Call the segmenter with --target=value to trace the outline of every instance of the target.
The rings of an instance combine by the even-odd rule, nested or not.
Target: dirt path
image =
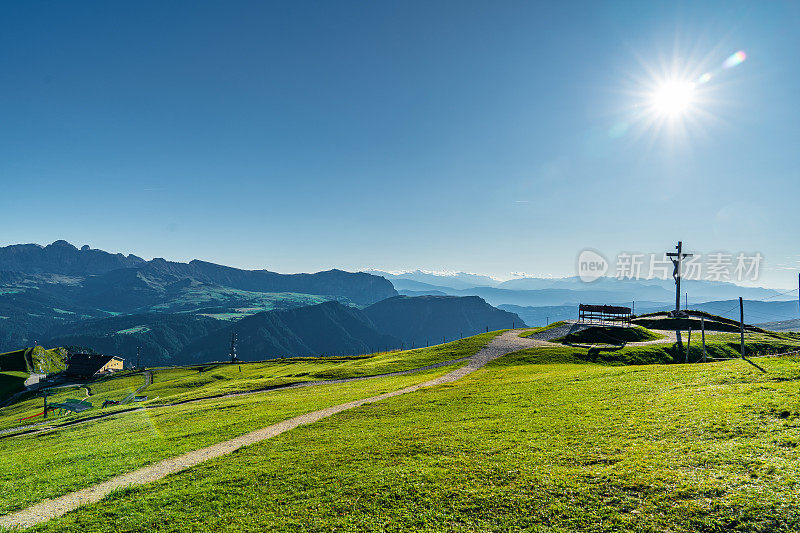
[[[98,501],[115,489],[148,483],[204,462],[230,453],[238,449],[273,437],[302,425],[309,424],[343,411],[428,387],[455,381],[479,369],[492,360],[506,354],[539,345],[533,341],[519,337],[520,330],[511,330],[493,339],[487,346],[471,357],[466,365],[432,380],[391,392],[338,405],[298,416],[220,443],[153,464],[95,485],[52,500],[46,500],[28,508],[0,517],[0,527],[29,527],[62,515],[81,506]]]
[[[66,427],[91,422],[95,422],[100,419],[124,414],[145,409],[156,409],[165,408],[192,403],[270,392],[284,389],[344,383],[386,377],[400,376],[438,368],[469,360],[471,357],[463,357],[412,369],[372,375],[341,379],[308,381],[277,385],[259,389],[234,392],[214,395],[168,403],[142,406],[131,409],[103,413],[75,420],[69,420],[53,426],[48,422],[0,430],[0,438],[14,438],[51,432]],[[144,386],[139,388],[136,394],[152,383],[152,373],[149,373],[149,379]]]
[[[134,397],[140,393],[146,388],[152,384],[152,372],[148,371],[144,372],[145,383],[120,401],[120,405],[126,404],[132,401]]]
[[[663,338],[647,341],[628,342],[624,345],[629,346],[643,346],[655,344],[662,344],[667,343],[672,344],[677,342],[677,336],[675,331],[663,330],[650,330],[663,336]],[[684,343],[687,338],[686,333],[688,332],[683,332]],[[699,331],[698,334],[697,338],[699,338]]]

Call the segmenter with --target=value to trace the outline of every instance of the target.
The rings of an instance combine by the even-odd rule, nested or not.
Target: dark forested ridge
[[[173,262],[158,258],[148,261],[133,255],[113,254],[83,246],[79,249],[63,240],[46,246],[27,244],[0,247],[0,352],[30,345],[66,325],[124,315],[145,315],[149,313],[187,313],[230,321],[266,310],[287,309],[334,300],[351,305],[364,306],[398,294],[390,282],[378,276],[334,270],[310,274],[280,274],[264,270],[243,270],[197,260],[187,263]],[[92,332],[96,324],[90,322],[87,329]]]
[[[235,331],[237,338],[237,356],[243,360],[258,360],[289,356],[341,355],[364,354],[399,347],[401,342],[392,336],[379,332],[362,311],[332,301],[316,305],[287,310],[262,312],[245,318],[196,340],[184,348],[177,357],[179,361],[187,363],[200,361],[223,360],[229,352],[231,337]]]
[[[232,332],[237,332],[240,359],[251,360],[288,356],[351,354],[439,342],[484,331],[524,325],[518,315],[494,308],[479,297],[432,296],[400,297],[387,279],[367,273],[351,273],[336,269],[312,274],[281,274],[265,270],[244,270],[197,260],[184,263],[157,258],[148,261],[133,255],[114,254],[57,241],[49,246],[17,245],[0,248],[0,352],[41,344],[49,346],[80,346],[122,357],[135,364],[137,349],[141,351],[141,364],[162,365],[226,359]]]
[[[445,339],[451,340],[476,334],[488,330],[494,330],[525,326],[523,320],[515,313],[499,310],[477,296],[458,297],[454,296],[396,296],[376,303],[364,309],[364,313],[375,325],[381,331],[401,339],[404,343],[419,346],[425,343],[438,343]]]

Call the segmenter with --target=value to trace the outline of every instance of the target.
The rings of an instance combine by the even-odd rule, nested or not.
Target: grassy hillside
[[[267,394],[223,398],[150,410],[137,410],[47,434],[0,440],[0,515],[42,500],[79,489],[156,461],[241,435],[247,432],[300,414],[368,396],[390,391],[421,382],[453,369],[442,368],[425,372],[336,385],[274,391]],[[45,468],[48,474],[44,479],[40,474]]]
[[[766,374],[739,360],[701,365],[612,366],[574,363],[565,347],[545,358],[539,348],[503,358],[461,381],[368,405],[296,430],[145,486],[121,490],[100,502],[33,529],[40,532],[129,531],[410,531],[791,531],[800,528],[796,484],[800,471],[795,452],[800,440],[800,403],[795,390],[800,371],[797,358],[766,358],[758,360]],[[28,493],[14,480],[9,497],[17,501]],[[49,449],[72,449],[45,442],[37,455]],[[81,443],[96,437],[83,433]],[[257,412],[245,411],[243,421]],[[0,457],[16,453],[6,449]],[[86,472],[69,473],[71,479]]]
[[[145,391],[151,400],[164,403],[274,387],[292,383],[360,377],[408,370],[468,356],[476,352],[501,332],[497,331],[427,348],[402,351],[382,352],[360,357],[286,358],[260,362],[231,365],[224,363],[153,369],[153,383]]]
[[[222,398],[145,410],[121,406],[104,410],[94,409],[62,419],[50,419],[51,423],[74,421],[104,413],[117,413],[109,417],[41,435],[0,439],[0,514],[29,505],[43,498],[62,494],[159,460],[239,435],[292,416],[339,403],[408,386],[449,371],[453,366],[401,376],[394,376],[353,383],[274,391],[267,394]],[[421,367],[470,355],[476,352],[500,332],[494,332],[426,349],[375,354],[371,357],[330,359],[301,358],[237,365],[210,365],[201,372],[198,367],[153,369],[154,383],[142,392],[159,404],[269,386],[279,383],[372,375]],[[105,399],[119,399],[143,383],[142,374],[128,374],[87,383],[91,396],[85,398],[87,391],[81,387],[60,388],[50,401],[58,401],[69,397],[86,399],[97,406]],[[0,428],[12,425],[19,418],[41,412],[42,398],[33,397],[0,411]],[[38,473],[46,468],[49,472],[45,480]]]
[[[686,361],[686,351],[688,346],[688,361],[693,364],[702,360],[702,345],[699,334],[692,337],[690,346],[686,343],[688,339],[685,335],[681,347],[675,343],[657,343],[641,346],[558,346],[541,348],[537,353],[548,354],[573,360],[619,365],[663,364],[682,363]],[[748,357],[788,352],[800,349],[800,337],[784,334],[771,334],[747,333],[745,337],[745,350]],[[711,359],[726,359],[740,357],[740,339],[738,334],[716,333],[706,335],[706,356]]]
[[[202,398],[216,397],[232,393],[266,389],[299,382],[369,376],[417,368],[468,356],[478,351],[500,332],[490,332],[473,337],[427,348],[405,351],[385,352],[354,358],[290,358],[243,364],[212,364],[150,369],[152,384],[140,392],[149,399],[145,405],[166,404]],[[52,389],[51,403],[70,398],[85,399],[93,404],[94,408],[79,414],[62,417],[50,416],[49,423],[57,425],[95,416],[100,413],[122,412],[137,408],[143,404],[100,408],[105,400],[120,401],[144,384],[144,375],[126,372],[89,381],[85,386],[74,386]],[[0,430],[42,421],[40,417],[25,421],[19,420],[42,412],[43,401],[36,393],[31,393],[14,404],[0,409]]]
[[[567,343],[576,343],[580,344],[584,343],[617,344],[624,344],[628,342],[637,342],[657,340],[664,337],[663,336],[641,326],[636,326],[629,328],[625,328],[606,326],[593,326],[569,334],[559,339],[560,342]]]
[[[702,326],[701,318],[705,318],[705,327],[707,331],[714,331],[737,332],[740,330],[740,322],[705,312],[692,310],[687,312],[691,316],[683,318],[672,318],[663,312],[644,314],[633,319],[634,323],[649,329],[672,330],[676,329],[685,330],[691,329],[699,332]],[[757,332],[762,332],[766,331],[758,327],[745,324],[746,330]]]
[[[0,401],[5,399],[24,388],[24,382],[28,377],[28,373],[22,372],[9,371],[7,372],[0,372]]]
[[[85,416],[97,415],[105,399],[119,401],[127,396],[145,383],[143,375],[129,375],[118,375],[111,379],[102,379],[90,382],[85,385],[74,385],[51,388],[48,400],[50,404],[60,402],[70,398],[85,400],[91,403],[94,408],[85,412]],[[21,420],[43,412],[43,399],[37,391],[25,395],[13,404],[0,409],[0,429],[7,429],[28,424],[41,422],[45,419],[41,416],[26,420]],[[51,412],[48,417],[48,422],[53,423],[64,422],[78,418],[74,415],[68,416],[59,416]]]
[[[46,349],[40,346],[33,347],[0,354],[0,371],[9,371],[33,373],[52,373],[59,372],[65,369],[65,361],[67,354],[62,348]]]

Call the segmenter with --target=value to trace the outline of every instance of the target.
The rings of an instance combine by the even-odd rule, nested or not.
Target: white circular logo
[[[603,276],[608,272],[609,266],[608,261],[599,253],[593,250],[586,249],[579,254],[577,262],[577,270],[579,278],[584,282],[591,282],[596,280]]]

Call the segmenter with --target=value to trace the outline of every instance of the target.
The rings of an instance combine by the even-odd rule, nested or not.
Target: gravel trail
[[[84,489],[50,500],[45,500],[26,509],[0,516],[0,527],[29,527],[62,515],[81,506],[98,501],[116,489],[133,485],[139,485],[158,480],[170,474],[178,472],[217,457],[229,454],[238,449],[273,437],[302,425],[306,425],[355,407],[412,392],[423,388],[456,381],[477,370],[498,357],[520,350],[541,345],[540,342],[519,337],[520,330],[511,330],[496,337],[485,347],[470,358],[468,363],[462,367],[432,380],[395,391],[338,405],[291,418],[241,436],[150,465]],[[353,381],[365,378],[356,378],[337,382]],[[310,386],[309,382],[295,386]]]
[[[400,376],[438,368],[469,360],[471,357],[463,357],[412,369],[358,377],[327,380],[306,381],[272,386],[260,389],[240,391],[223,394],[212,395],[169,403],[140,406],[134,409],[104,413],[72,421],[68,421],[55,425],[50,425],[46,422],[0,430],[0,438],[15,438],[46,433],[62,428],[96,421],[103,418],[121,415],[144,409],[157,409],[212,400],[272,392],[278,390],[332,384],[338,384],[384,377]],[[147,381],[145,386],[138,389],[136,393],[132,394],[129,398],[141,391],[152,383],[152,373],[148,371]]]

